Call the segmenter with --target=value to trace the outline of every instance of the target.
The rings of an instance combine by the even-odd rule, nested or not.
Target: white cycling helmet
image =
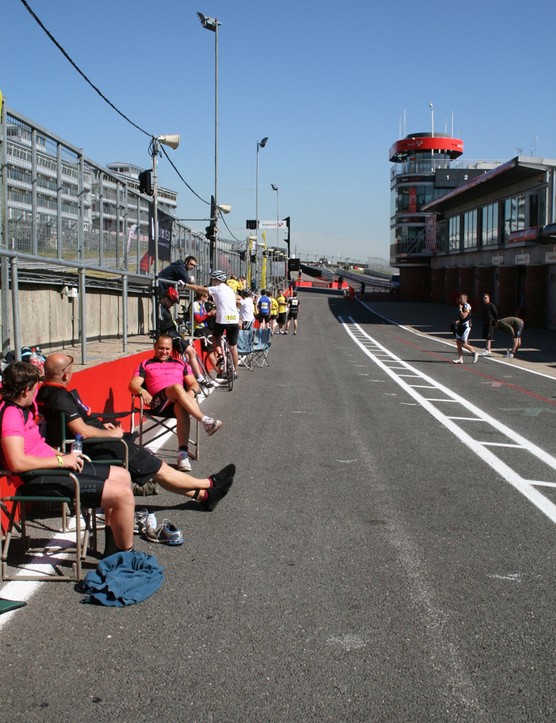
[[[225,282],[227,278],[225,273],[221,270],[215,270],[210,274],[210,278]]]

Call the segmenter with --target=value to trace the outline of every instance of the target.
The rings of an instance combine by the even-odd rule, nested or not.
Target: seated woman
[[[72,496],[74,491],[73,483],[69,476],[63,474],[59,476],[32,475],[33,471],[44,469],[68,469],[75,473],[79,481],[81,501],[86,506],[104,508],[106,520],[104,556],[120,551],[132,550],[133,545],[134,501],[129,473],[123,468],[94,464],[85,460],[77,454],[61,454],[46,443],[40,432],[36,419],[35,397],[38,389],[39,372],[36,366],[23,362],[14,362],[3,370],[2,391],[3,402],[0,408],[0,444],[2,463],[14,474],[26,474],[26,491],[39,495],[44,492]]]

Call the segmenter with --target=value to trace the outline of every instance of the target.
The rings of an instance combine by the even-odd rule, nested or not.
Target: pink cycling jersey
[[[163,389],[175,384],[183,384],[184,377],[188,374],[188,366],[180,359],[169,358],[167,361],[161,361],[155,357],[139,364],[133,375],[145,379],[145,386],[148,392],[153,396]]]
[[[16,405],[10,404],[4,404],[0,405],[1,425],[0,435],[2,439],[15,436],[24,438],[24,451],[26,455],[41,457],[52,457],[56,456],[56,451],[46,443],[40,432],[39,428],[36,421],[36,409],[34,406],[24,409]]]

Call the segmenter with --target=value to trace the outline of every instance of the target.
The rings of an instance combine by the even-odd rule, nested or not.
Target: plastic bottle
[[[71,452],[75,454],[81,454],[83,451],[83,446],[82,435],[76,435],[75,439],[72,441],[71,448]]]
[[[39,365],[39,357],[36,351],[36,347],[32,347],[31,352],[29,359],[29,363],[38,367]]]

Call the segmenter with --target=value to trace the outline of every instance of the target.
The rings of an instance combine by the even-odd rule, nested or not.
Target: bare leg
[[[199,479],[195,478],[188,474],[177,470],[164,462],[154,478],[163,488],[174,493],[192,497],[194,496],[195,490],[201,490],[210,488],[211,484],[209,478]]]
[[[186,391],[181,383],[169,386],[165,389],[166,397],[175,404],[179,405],[198,421],[202,420],[204,416],[192,392]]]
[[[135,503],[129,474],[126,469],[110,466],[109,471],[109,476],[105,483],[101,501],[102,508],[109,510],[109,519],[116,545],[121,550],[130,550],[133,546],[133,532]]]
[[[187,447],[190,433],[190,415],[180,404],[176,403],[174,405],[174,414],[176,418],[177,427],[176,430],[179,447]]]
[[[234,366],[234,370],[237,371],[238,367],[238,357],[237,346],[233,346],[229,346],[231,353],[232,357]]]

